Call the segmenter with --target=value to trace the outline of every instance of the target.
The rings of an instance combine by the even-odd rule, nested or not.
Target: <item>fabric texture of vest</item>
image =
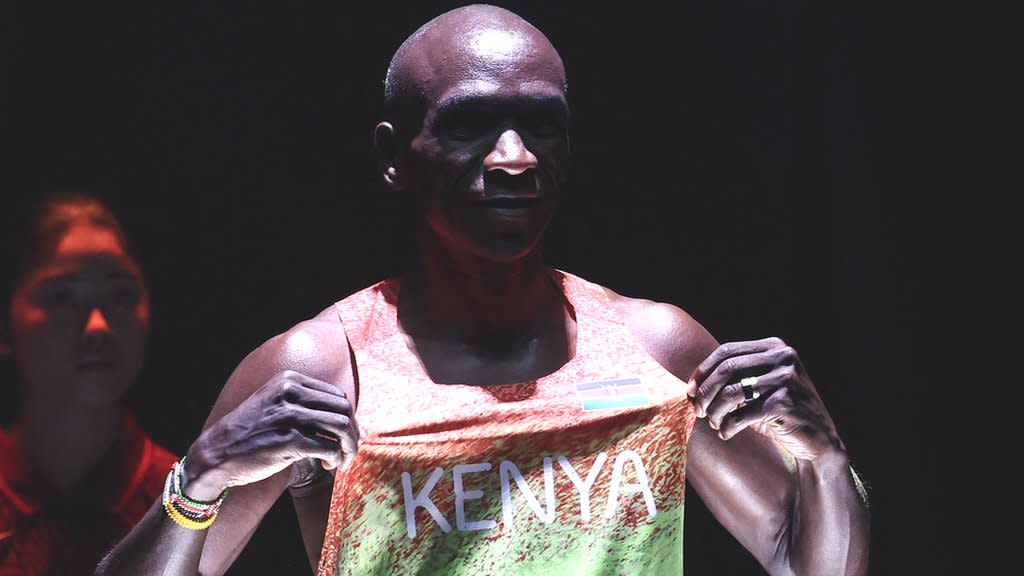
[[[575,355],[556,372],[533,381],[494,386],[438,384],[431,381],[397,326],[398,279],[388,279],[347,297],[335,305],[354,350],[359,394],[356,420],[362,433],[358,455],[337,474],[318,576],[397,574],[409,575],[553,574],[558,576],[620,574],[656,576],[682,574],[682,543],[686,444],[696,416],[682,383],[645,352],[614,312],[603,287],[558,270],[551,271],[577,324]]]

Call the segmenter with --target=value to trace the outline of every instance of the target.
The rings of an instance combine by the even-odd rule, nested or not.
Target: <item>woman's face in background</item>
[[[68,228],[57,242],[52,253],[29,269],[15,288],[11,303],[10,342],[20,383],[22,402],[76,402],[95,406],[120,402],[141,371],[147,343],[149,323],[149,303],[147,291],[138,265],[127,253],[115,233],[108,228],[86,223],[77,223]]]

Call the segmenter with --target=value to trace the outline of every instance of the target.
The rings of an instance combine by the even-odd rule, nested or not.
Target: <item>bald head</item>
[[[452,258],[518,259],[534,254],[557,206],[569,159],[569,115],[564,67],[560,56],[545,34],[513,12],[489,5],[474,4],[446,12],[425,23],[400,46],[389,65],[386,85],[387,117],[374,128],[374,144],[384,182],[411,200],[421,247]]]
[[[481,81],[500,81],[503,72],[515,70],[528,61],[549,78],[555,78],[565,89],[565,70],[560,56],[547,37],[537,28],[517,14],[501,7],[484,4],[472,4],[448,11],[428,21],[405,40],[395,53],[388,68],[385,83],[385,108],[389,116],[411,113],[410,108],[420,109],[442,96],[439,89],[450,75],[459,74]]]

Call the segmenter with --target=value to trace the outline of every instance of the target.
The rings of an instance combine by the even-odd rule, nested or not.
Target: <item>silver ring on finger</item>
[[[750,402],[760,397],[761,393],[758,386],[758,378],[755,376],[750,376],[741,379],[740,383],[741,389],[743,392],[745,402]]]

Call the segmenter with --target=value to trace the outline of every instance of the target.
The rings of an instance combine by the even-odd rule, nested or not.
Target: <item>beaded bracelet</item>
[[[174,464],[166,479],[163,494],[163,506],[169,517],[182,527],[194,530],[203,530],[209,527],[216,518],[227,495],[227,488],[213,501],[197,501],[186,496],[181,489],[181,477],[186,457],[182,457],[182,459]]]

